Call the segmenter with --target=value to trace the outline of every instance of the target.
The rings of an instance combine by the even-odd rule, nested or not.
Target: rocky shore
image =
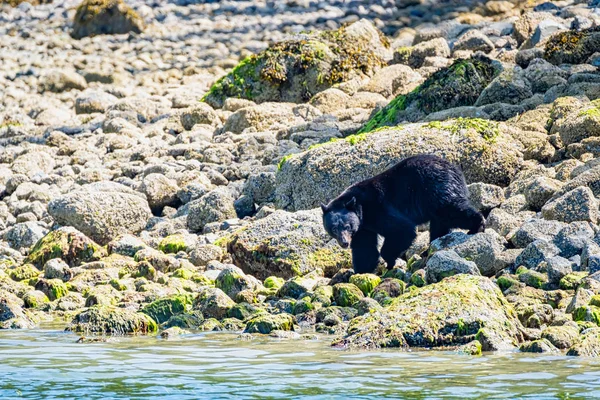
[[[463,2],[460,6],[434,1],[238,1],[201,2],[182,0],[149,2],[108,0],[20,2],[0,1],[0,329],[28,329],[52,320],[81,335],[158,334],[165,338],[192,331],[233,330],[245,341],[262,334],[293,340],[324,338],[338,348],[454,348],[469,355],[489,351],[561,352],[571,355],[600,357],[600,4],[597,0]],[[472,236],[458,230],[429,244],[427,226],[421,227],[418,238],[394,269],[373,274],[353,274],[350,255],[323,231],[319,203],[334,197],[350,184],[381,172],[407,156],[435,153],[462,167],[473,204],[488,217],[486,231]]]

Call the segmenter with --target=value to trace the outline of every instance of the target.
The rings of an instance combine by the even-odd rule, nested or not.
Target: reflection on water
[[[249,341],[238,341],[235,334],[216,333],[187,335],[166,341],[156,337],[118,338],[106,343],[76,344],[77,336],[57,331],[38,330],[34,331],[0,331],[0,399],[146,399],[152,397],[163,399],[223,399],[256,398],[308,399],[357,398],[362,399],[389,398],[431,399],[448,398],[516,398],[551,399],[600,398],[600,361],[570,357],[521,354],[516,353],[475,357],[446,352],[431,352],[423,351],[407,353],[397,351],[353,352],[335,350],[328,347],[329,339],[310,341],[282,341],[268,338]]]

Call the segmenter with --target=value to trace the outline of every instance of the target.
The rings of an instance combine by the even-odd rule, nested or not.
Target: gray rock
[[[541,262],[546,262],[551,258],[556,256],[560,253],[560,249],[551,242],[543,239],[538,239],[527,245],[520,254],[515,261],[515,267],[524,266],[529,269],[536,269]]]
[[[256,203],[274,202],[275,194],[275,184],[276,180],[275,173],[267,172],[259,172],[261,173],[250,174],[243,187],[243,193],[251,198]]]
[[[84,77],[80,75],[74,70],[54,70],[45,75],[41,78],[40,87],[41,91],[57,92],[58,93],[73,89],[78,90],[82,90],[87,87],[87,83]]]
[[[505,198],[504,193],[504,189],[498,186],[478,182],[468,185],[469,198],[473,206],[480,211],[488,211],[501,205]]]
[[[179,188],[176,182],[159,173],[152,173],[145,176],[140,187],[140,191],[145,194],[149,205],[153,212],[160,213],[165,206],[177,206],[179,199],[177,195],[179,190]]]
[[[230,218],[235,218],[236,214],[234,206],[234,200],[228,190],[221,188],[217,188],[204,195],[199,199],[189,203],[189,211],[187,219],[187,227],[193,231],[201,231],[205,225],[214,222],[220,222]]]
[[[519,104],[520,102],[533,96],[533,94],[530,83],[521,71],[517,70],[507,70],[500,73],[482,92],[475,105],[480,106],[496,103]]]
[[[569,258],[575,255],[580,254],[588,242],[594,238],[595,234],[594,230],[588,222],[573,222],[559,231],[554,238],[554,243],[560,250],[560,254],[562,257]]]
[[[84,90],[75,100],[75,110],[76,114],[104,113],[110,106],[118,101],[117,97],[103,91],[97,90]]]
[[[54,258],[46,262],[43,268],[44,272],[44,279],[59,279],[65,282],[69,281],[73,276],[73,274],[69,267],[62,259],[58,258]]]
[[[555,199],[545,204],[542,208],[542,215],[545,219],[556,220],[568,223],[576,221],[588,221],[596,224],[598,217],[598,203],[591,189],[585,186],[574,189]]]
[[[535,240],[542,239],[549,241],[553,241],[554,238],[562,228],[566,226],[564,223],[557,221],[550,221],[539,219],[531,219],[523,224],[517,231],[514,236],[509,240],[518,248],[524,248]]]
[[[5,232],[4,238],[12,248],[19,250],[23,248],[26,249],[30,248],[42,238],[43,238],[48,231],[49,230],[39,225],[39,222],[30,222],[18,223],[14,225]]]
[[[551,257],[547,262],[547,270],[549,283],[558,284],[561,279],[566,275],[572,272],[572,265],[569,260],[559,256]]]
[[[213,108],[209,105],[201,102],[187,109],[183,110],[180,117],[181,123],[186,130],[191,130],[197,124],[204,124],[213,126],[217,126],[221,124],[220,118]]]
[[[408,57],[408,65],[414,68],[421,68],[426,57],[443,57],[447,58],[451,56],[451,51],[447,41],[442,38],[436,38],[422,43],[420,43],[410,49],[410,54]]]
[[[453,47],[453,52],[462,50],[477,51],[481,51],[485,53],[491,52],[495,47],[493,43],[486,35],[482,33],[478,30],[470,30],[458,38]]]
[[[600,271],[600,246],[595,242],[590,240],[585,243],[582,249],[581,254],[581,271],[589,271],[591,266],[596,269],[594,272]]]
[[[146,226],[146,222],[152,215],[147,201],[140,196],[122,191],[111,190],[103,191],[92,184],[77,191],[69,193],[54,199],[48,205],[48,212],[58,224],[65,226],[72,226],[103,246],[119,235],[125,233],[138,233]]]
[[[554,86],[567,83],[566,77],[569,76],[560,68],[549,63],[541,58],[538,58],[531,61],[524,72],[526,78],[531,82],[532,90],[535,93],[544,93],[549,89]]]
[[[211,244],[198,244],[190,253],[190,262],[196,266],[202,267],[208,265],[209,262],[215,260],[220,261],[223,256],[223,250],[221,247]]]
[[[226,317],[227,313],[236,303],[224,293],[221,289],[215,288],[208,288],[201,292],[194,302],[194,309],[200,310],[205,318],[212,318],[221,319]]]
[[[454,251],[441,250],[435,253],[428,259],[425,267],[426,279],[428,283],[436,283],[449,276],[460,274],[480,275],[479,270],[474,262],[463,259]]]
[[[132,257],[139,251],[148,248],[148,247],[143,241],[138,238],[134,236],[129,234],[125,234],[112,241],[108,244],[108,248],[109,252],[126,256]]]

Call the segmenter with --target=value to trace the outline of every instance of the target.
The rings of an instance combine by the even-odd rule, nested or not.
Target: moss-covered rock
[[[353,284],[349,283],[340,283],[333,286],[333,296],[335,303],[339,306],[344,307],[351,306],[360,300],[364,295],[360,288]]]
[[[457,352],[464,354],[471,355],[481,355],[482,353],[482,345],[479,341],[475,340],[472,341],[459,347],[458,346]]]
[[[230,309],[235,306],[235,302],[230,298],[221,290],[217,288],[208,288],[201,292],[195,300],[194,303],[194,309],[201,311],[204,316],[208,318],[212,318],[221,319],[225,317]]]
[[[583,280],[589,273],[582,271],[580,272],[576,272],[570,273],[564,276],[559,282],[559,287],[564,290],[573,290],[577,288],[581,284]]]
[[[38,277],[41,273],[41,271],[31,264],[24,264],[9,270],[9,276],[14,280],[19,282],[22,281],[27,280]]]
[[[397,297],[404,293],[406,286],[405,282],[395,278],[385,278],[380,284],[375,287],[371,295],[373,299],[379,302],[380,304],[385,305],[392,299]]]
[[[227,246],[228,251],[231,255],[234,263],[240,267],[245,272],[262,280],[273,275],[287,279],[297,276],[301,276],[316,270],[322,270],[326,276],[331,276],[340,269],[351,265],[351,259],[350,252],[341,248],[327,235],[322,226],[322,214],[320,209],[293,213],[279,210],[264,218],[259,219],[249,224],[232,234]]]
[[[488,122],[484,120],[463,118],[431,123],[409,124],[349,137],[314,147],[302,153],[292,155],[283,162],[276,176],[276,206],[292,211],[316,207],[321,203],[333,198],[351,185],[381,173],[393,165],[408,157],[424,153],[437,155],[461,167],[468,182],[482,182],[505,187],[523,166],[526,148],[523,141],[524,133],[505,123]],[[534,148],[538,145],[532,143],[526,147]],[[546,144],[546,137],[540,145]]]
[[[58,279],[39,279],[35,286],[35,289],[40,291],[47,295],[50,300],[53,301],[59,299],[64,296],[68,294],[68,289],[66,284],[62,280]]]
[[[35,244],[25,262],[30,263],[41,269],[48,260],[55,258],[59,258],[66,262],[70,267],[75,267],[82,263],[96,260],[105,255],[104,250],[97,244],[82,233],[71,227],[62,227],[49,233],[41,239]]]
[[[0,293],[0,329],[30,329],[36,325],[29,316],[22,308],[23,304],[23,301],[11,293],[2,290]]]
[[[173,234],[175,235],[170,235],[162,239],[159,244],[158,247],[159,250],[165,253],[172,253],[174,254],[180,251],[186,251],[193,245],[190,241],[185,235],[181,234]]]
[[[530,342],[526,342],[522,344],[519,348],[520,352],[537,353],[549,353],[558,352],[558,350],[551,342],[546,339],[535,340]]]
[[[253,278],[244,274],[239,268],[232,266],[231,267],[227,267],[220,272],[215,281],[215,287],[220,289],[231,298],[235,299],[236,295],[241,292],[247,290],[253,290],[258,286],[258,282]]]
[[[584,306],[576,309],[573,313],[573,321],[585,321],[592,322],[600,326],[600,308],[595,306]]]
[[[401,347],[406,345],[428,347],[464,344],[475,339],[476,335],[484,326],[488,333],[497,336],[497,341],[512,347],[522,339],[522,327],[512,307],[506,300],[496,285],[489,278],[467,275],[457,275],[445,279],[441,282],[410,291],[395,299],[391,305],[382,312],[358,317],[351,321],[345,337],[335,341],[333,345],[347,347]]]
[[[596,27],[580,31],[573,30],[560,32],[552,36],[547,42],[545,47],[544,58],[548,61],[556,65],[565,64],[581,64],[586,62],[590,56],[600,49],[600,28]]]
[[[385,65],[380,53],[385,52],[387,44],[384,38],[368,20],[361,20],[349,26],[333,31],[306,33],[287,41],[277,43],[258,54],[247,57],[227,75],[216,82],[202,100],[215,107],[221,107],[227,98],[232,97],[249,99],[259,103],[271,101],[299,103],[307,101],[314,95],[336,84],[358,76],[371,75],[373,71]]]
[[[244,321],[253,316],[267,312],[263,308],[249,303],[242,302],[237,304],[230,309],[227,314],[229,318],[235,318]]]
[[[121,297],[121,293],[114,288],[110,285],[97,285],[99,286],[92,287],[88,290],[85,291],[86,301],[84,306],[89,307],[96,305],[103,305],[107,306],[116,305],[120,301]]]
[[[524,271],[518,275],[520,281],[524,283],[529,286],[540,289],[544,287],[544,285],[548,283],[548,278],[546,274],[543,274],[539,272],[531,270],[526,270],[528,271]]]
[[[268,334],[275,330],[289,331],[293,331],[293,317],[288,314],[279,314],[275,315],[267,314],[260,314],[247,322],[245,332],[248,333],[255,333]]]
[[[567,355],[572,356],[595,357],[600,357],[600,328],[593,328],[585,331],[582,336],[580,336],[573,346],[568,350]]]
[[[140,33],[144,28],[143,20],[135,11],[125,4],[124,0],[84,0],[77,8],[74,20],[71,36],[76,39],[80,39],[87,36],[93,36],[103,34],[122,34],[131,32]]]
[[[175,315],[183,313],[190,310],[193,300],[193,296],[190,294],[183,294],[174,296],[157,300],[145,306],[141,311],[143,313],[148,315],[159,324],[166,322]]]
[[[49,298],[43,292],[36,290],[31,290],[24,294],[22,298],[26,308],[36,308],[40,307],[45,304],[50,302]]]
[[[571,347],[575,342],[579,336],[579,332],[578,328],[570,325],[566,325],[562,326],[550,326],[545,329],[542,333],[542,338],[547,340],[553,344],[556,348],[563,349],[567,349]]]
[[[79,313],[74,317],[67,329],[74,332],[81,333],[91,333],[121,335],[130,334],[147,334],[156,332],[158,328],[157,324],[152,318],[145,314],[126,309],[118,308],[110,306],[94,306]]]
[[[350,277],[349,283],[353,284],[361,290],[366,297],[372,292],[375,287],[379,285],[381,281],[380,277],[374,274],[356,274]]]
[[[185,329],[199,329],[204,320],[203,314],[199,311],[191,311],[193,312],[174,315],[166,322],[163,324],[163,328],[177,327]]]
[[[371,118],[359,133],[370,132],[385,126],[393,126],[404,120],[415,121],[430,113],[457,107],[474,105],[480,95],[485,88],[501,70],[500,65],[485,57],[462,59],[455,61],[452,65],[437,72],[431,76],[422,84],[410,93],[406,95],[401,95],[397,97]]]
[[[496,281],[497,285],[499,286],[502,291],[504,291],[508,289],[514,285],[518,285],[519,281],[510,276],[506,275],[501,275],[503,276],[498,277]]]
[[[333,286],[320,286],[315,289],[310,302],[316,303],[320,303],[324,307],[328,307],[331,305],[333,298]]]

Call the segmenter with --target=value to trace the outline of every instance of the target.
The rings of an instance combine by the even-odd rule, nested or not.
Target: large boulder
[[[84,0],[77,8],[74,20],[71,36],[76,39],[80,39],[87,36],[93,36],[103,34],[122,34],[131,32],[140,33],[144,28],[143,21],[135,11],[125,4],[124,0]]]
[[[508,348],[516,345],[522,338],[522,327],[513,308],[506,300],[497,286],[488,278],[470,275],[457,275],[445,279],[438,283],[410,291],[393,300],[390,306],[381,311],[355,318],[350,322],[346,335],[334,342],[334,346],[353,348],[406,347],[408,346],[427,347],[448,346],[468,343],[477,337],[485,338],[486,350]]]
[[[371,75],[373,71],[385,65],[384,59],[389,57],[388,45],[383,36],[369,21],[363,19],[351,25],[332,31],[307,33],[273,45],[260,53],[246,58],[227,75],[216,82],[202,99],[214,107],[222,107],[226,99],[232,97],[249,99],[259,103],[272,101],[298,103],[306,102],[314,95],[338,83],[360,76]]]
[[[474,105],[483,91],[502,69],[500,64],[485,57],[478,57],[465,60],[459,59],[449,66],[438,71],[428,78],[425,82],[408,94],[398,96],[370,119],[360,132],[369,132],[382,127],[395,125],[405,120],[415,122],[428,114],[452,108]]]
[[[426,124],[410,124],[371,133],[351,136],[343,140],[334,141],[311,149],[306,152],[291,156],[282,161],[277,175],[276,200],[277,206],[291,211],[316,207],[320,203],[334,198],[350,185],[380,173],[407,157],[419,154],[434,154],[458,165],[462,168],[468,182],[481,182],[506,186],[523,165],[523,145],[519,140],[519,132],[503,124],[475,119],[460,119]]]
[[[270,276],[276,276],[287,278],[305,274],[318,268],[322,269],[326,275],[331,276],[340,269],[351,265],[350,253],[342,249],[326,233],[323,227],[320,208],[293,213],[279,210],[266,217],[251,223],[232,234],[228,240],[227,247],[235,264],[248,273],[262,280]]]
[[[152,318],[145,314],[126,309],[109,306],[95,306],[77,313],[67,329],[78,333],[90,333],[120,335],[131,334],[146,334],[156,332],[158,328],[157,324]]]
[[[59,258],[66,262],[68,266],[75,267],[82,263],[92,261],[96,259],[95,253],[100,249],[100,246],[91,240],[82,233],[71,227],[62,227],[49,233],[38,241],[31,250],[26,260],[26,262],[34,265],[41,269],[48,261],[55,258]]]
[[[146,225],[147,221],[152,215],[147,200],[143,197],[124,187],[120,190],[111,185],[104,186],[91,184],[85,186],[81,189],[54,199],[48,204],[48,212],[58,224],[65,226],[71,226],[77,229],[101,245],[105,245],[113,239],[123,233],[139,233]]]
[[[596,27],[581,31],[572,30],[558,33],[552,36],[546,44],[545,49],[544,58],[548,61],[556,65],[565,64],[581,64],[586,62],[590,56],[597,52],[600,47],[600,27]]]

